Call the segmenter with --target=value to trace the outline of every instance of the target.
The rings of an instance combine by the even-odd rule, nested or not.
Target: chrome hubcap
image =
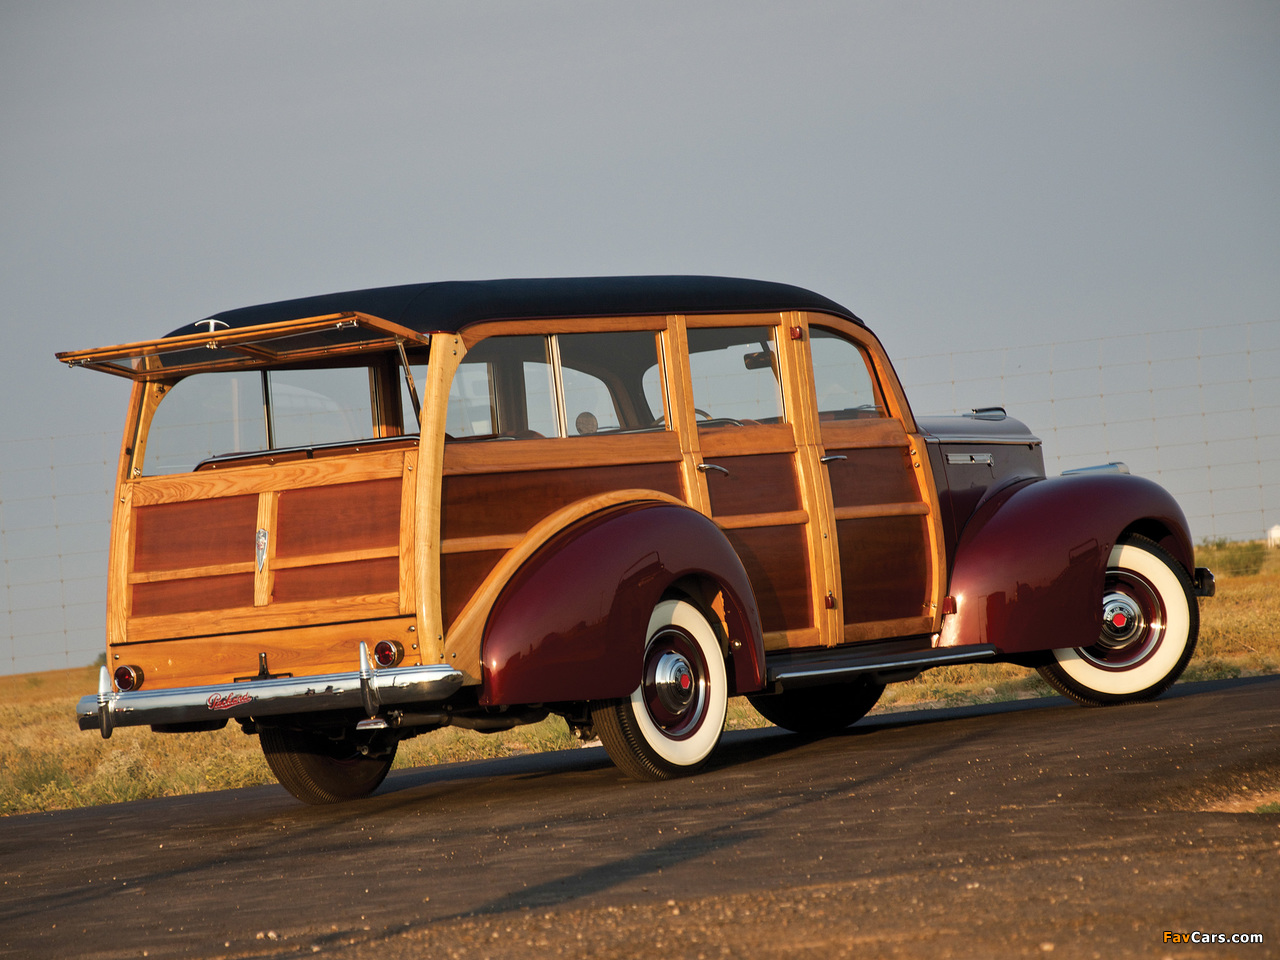
[[[653,688],[658,700],[667,711],[674,715],[682,714],[689,706],[695,696],[695,683],[690,664],[684,656],[673,651],[665,651],[658,659],[654,667]]]
[[[1145,626],[1142,614],[1131,598],[1123,594],[1113,593],[1103,597],[1103,626],[1099,639],[1099,644],[1111,649],[1122,647],[1141,633]]]

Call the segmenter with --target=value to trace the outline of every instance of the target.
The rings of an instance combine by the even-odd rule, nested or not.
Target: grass
[[[0,678],[0,816],[274,783],[255,738],[243,735],[236,724],[209,734],[157,735],[144,728],[121,728],[108,740],[76,729],[73,711],[79,696],[97,690],[97,667]],[[1197,563],[1213,567],[1218,577],[1218,596],[1201,602],[1201,631],[1198,651],[1182,680],[1189,681],[1280,673],[1280,550],[1262,550],[1260,560],[1233,544],[1203,544],[1197,551]],[[889,686],[874,713],[926,706],[949,706],[1046,696],[1053,692],[1034,671],[1004,664],[939,667],[910,682]],[[398,768],[571,748],[578,745],[562,720],[553,717],[541,723],[487,736],[451,727],[402,743],[396,763]],[[744,729],[768,725],[742,698],[731,700],[727,728]],[[1258,812],[1277,812],[1275,803]]]

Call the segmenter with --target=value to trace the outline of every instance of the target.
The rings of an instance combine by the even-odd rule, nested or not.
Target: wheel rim
[[[640,695],[648,715],[663,734],[674,741],[684,739],[696,733],[707,713],[707,666],[698,643],[682,629],[669,626],[653,637],[646,652]]]
[[[1107,573],[1103,601],[1103,625],[1097,644],[1076,650],[1081,658],[1104,670],[1117,671],[1132,669],[1149,659],[1158,649],[1167,629],[1168,615],[1158,591],[1145,577],[1133,570],[1110,568]]]

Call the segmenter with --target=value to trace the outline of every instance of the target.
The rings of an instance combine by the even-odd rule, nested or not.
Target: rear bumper
[[[81,697],[76,710],[81,730],[100,730],[108,738],[115,727],[130,726],[205,723],[237,718],[254,718],[359,708],[372,717],[382,705],[444,701],[462,686],[463,674],[447,665],[404,666],[374,670],[368,666],[367,654],[362,648],[361,671],[305,677],[286,677],[194,687],[124,692],[114,691],[107,667],[102,667],[98,694]]]

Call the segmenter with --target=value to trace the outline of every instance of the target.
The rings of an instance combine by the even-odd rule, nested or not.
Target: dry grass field
[[[109,740],[76,729],[73,707],[80,696],[96,690],[97,668],[0,677],[0,816],[224,789],[273,782],[255,738],[243,735],[237,725],[209,734],[157,735],[144,728],[123,728]],[[1199,648],[1183,680],[1190,681],[1280,672],[1280,551],[1268,551],[1260,544],[1212,544],[1199,548],[1198,563],[1212,567],[1218,577],[1218,596],[1201,602],[1202,625]],[[943,667],[888,689],[875,711],[988,702],[1050,695],[1052,691],[1033,671],[1005,665]],[[452,728],[402,743],[396,766],[405,767],[574,747],[576,743],[561,720],[554,717],[542,723],[488,736]],[[731,730],[768,725],[743,699],[731,701],[728,725]]]

